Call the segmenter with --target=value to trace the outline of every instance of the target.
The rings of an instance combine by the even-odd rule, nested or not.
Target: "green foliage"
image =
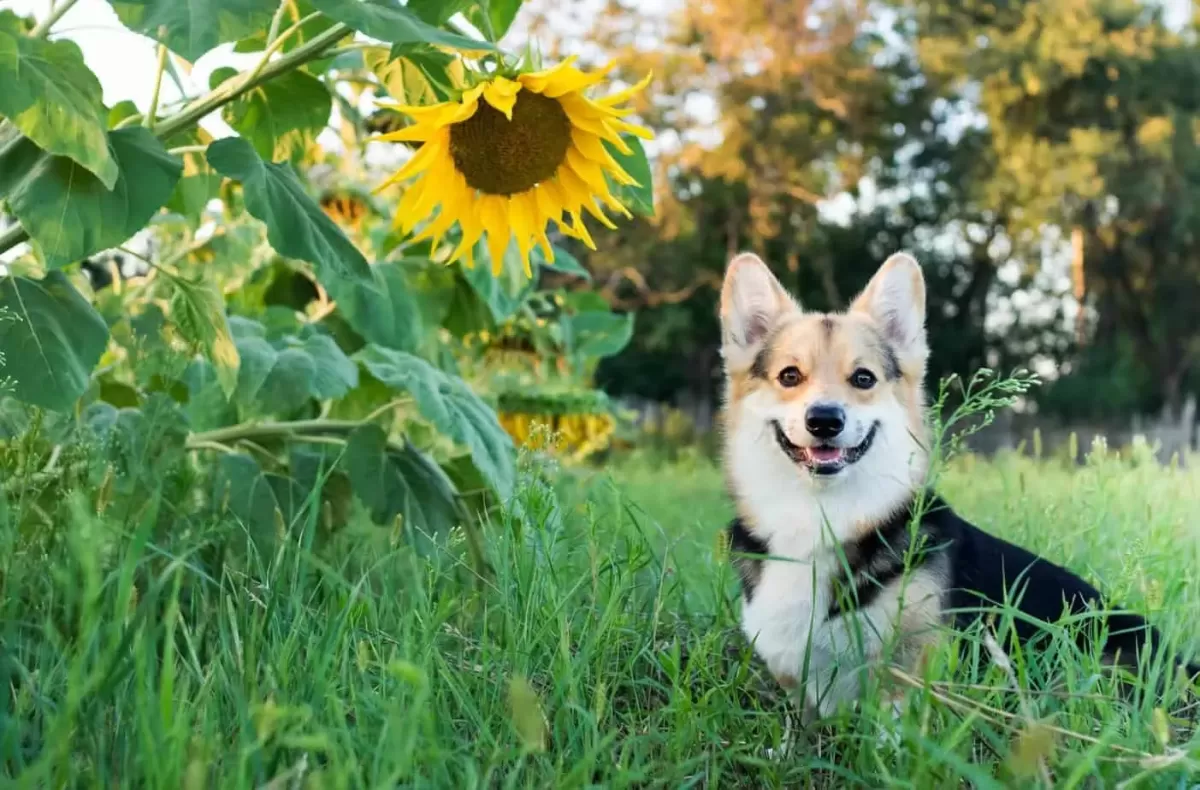
[[[307,261],[319,267],[321,275],[330,279],[370,277],[368,263],[361,253],[308,195],[289,165],[263,161],[248,142],[238,137],[213,142],[208,148],[207,160],[219,173],[242,183],[247,211],[265,223],[271,245],[282,254]]]
[[[171,0],[109,0],[121,21],[131,29],[142,33],[163,43],[187,60],[193,62],[207,52],[221,44],[236,41],[253,34],[267,25],[277,4],[274,0],[192,0],[182,3]]]
[[[223,119],[252,145],[261,158],[268,161],[292,160],[302,156],[329,120],[332,104],[328,90],[319,79],[302,71],[292,71],[260,86],[227,105],[223,111]],[[210,84],[214,88],[239,73],[234,69],[225,67],[212,72]]]
[[[461,379],[445,374],[418,357],[399,351],[369,344],[354,356],[374,377],[388,386],[412,396],[422,415],[440,431],[468,448],[477,467],[502,498],[511,494],[514,478],[511,441],[500,426],[493,411],[472,392]]]
[[[50,267],[61,267],[99,251],[120,244],[140,230],[171,196],[183,170],[179,158],[170,155],[148,129],[136,127],[107,132],[107,146],[118,166],[117,179],[110,189],[97,177],[71,159],[41,152],[26,138],[17,137],[0,144],[0,198],[4,198],[25,229],[40,246]]]
[[[475,51],[493,49],[489,44],[447,31],[426,22],[413,11],[401,5],[395,0],[381,0],[377,2],[367,2],[363,0],[311,0],[313,6],[331,18],[374,38],[390,42],[395,45],[414,44],[429,44]]]
[[[652,175],[649,162],[640,140],[632,135],[624,134],[620,137],[630,151],[624,153],[608,141],[604,141],[604,146],[626,173],[636,181],[637,185],[610,184],[616,196],[634,212],[652,218],[655,214]]]
[[[0,93],[0,117],[7,117],[19,131],[34,144],[51,155],[68,157],[95,176],[108,189],[112,188],[118,176],[118,164],[109,148],[105,123],[106,113],[101,101],[101,85],[84,63],[78,47],[71,41],[49,42],[24,35],[18,17],[10,11],[0,11],[0,84],[5,88]]]
[[[91,373],[104,351],[109,333],[103,320],[72,286],[62,272],[51,272],[42,280],[11,276],[0,279],[0,307],[16,319],[0,322],[0,351],[4,358],[4,373],[14,380],[14,395],[28,403],[59,411],[69,409],[87,388]]]
[[[21,445],[0,444],[0,467],[6,475],[37,459],[36,507],[21,513],[19,528],[39,530],[45,513],[65,520],[63,495],[79,484],[96,493],[91,506],[158,530],[190,529],[194,519],[230,519],[252,540],[231,561],[252,563],[276,555],[279,540],[296,528],[321,545],[362,514],[428,547],[463,529],[475,546],[480,516],[514,495],[514,447],[485,396],[489,377],[475,375],[460,338],[530,312],[548,292],[538,290],[541,269],[586,280],[588,271],[566,252],[527,278],[512,248],[495,278],[483,244],[473,273],[440,264],[448,250],[389,229],[396,198],[371,195],[379,177],[361,164],[366,126],[357,108],[368,95],[420,104],[447,99],[461,63],[446,47],[516,64],[489,40],[470,38],[447,21],[456,13],[488,22],[490,36],[507,29],[520,3],[401,3],[394,0],[205,0],[199,3],[112,0],[120,20],[163,44],[154,95],[182,60],[192,61],[222,43],[261,57],[248,70],[216,69],[207,92],[143,116],[131,101],[104,108],[98,83],[70,41],[45,39],[51,27],[0,14],[0,210],[20,223],[0,233],[0,252],[31,241],[0,278],[1,435]],[[336,101],[345,154],[325,152],[315,141],[330,126]],[[143,275],[108,277],[109,253],[149,263]],[[217,111],[236,136],[216,141],[195,123]],[[25,496],[24,482],[0,491],[0,518],[12,492]],[[152,242],[144,253],[124,247],[135,236]],[[571,331],[555,318],[552,332],[560,338]]]

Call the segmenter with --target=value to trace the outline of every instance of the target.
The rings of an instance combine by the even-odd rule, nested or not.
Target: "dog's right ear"
[[[750,253],[742,253],[732,259],[727,269],[722,288],[720,311],[722,330],[722,353],[728,365],[735,368],[749,365],[757,351],[757,347],[765,338],[776,319],[787,311],[799,308],[761,259]]]

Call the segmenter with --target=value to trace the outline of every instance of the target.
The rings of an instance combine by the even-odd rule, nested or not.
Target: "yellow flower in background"
[[[398,206],[394,224],[408,234],[424,219],[434,217],[414,240],[440,239],[457,221],[463,238],[449,260],[474,265],[472,249],[485,233],[494,272],[499,273],[509,241],[514,237],[527,275],[531,275],[529,252],[539,243],[547,259],[554,260],[546,231],[547,223],[554,221],[561,231],[595,249],[581,216],[586,212],[611,229],[615,227],[604,208],[631,217],[629,210],[609,191],[608,178],[621,185],[639,186],[606,149],[605,140],[624,155],[632,152],[620,136],[624,132],[648,139],[653,135],[646,129],[621,119],[633,112],[623,105],[650,82],[649,76],[637,85],[602,98],[590,99],[583,92],[603,80],[613,64],[590,74],[574,67],[572,57],[550,70],[520,74],[511,79],[490,74],[456,100],[428,106],[385,105],[412,118],[412,126],[373,138],[377,141],[422,143],[413,157],[375,191],[411,179]]]

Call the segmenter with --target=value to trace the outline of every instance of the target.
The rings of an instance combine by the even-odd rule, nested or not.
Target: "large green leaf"
[[[391,387],[411,394],[422,416],[440,431],[468,449],[475,464],[493,487],[504,499],[510,495],[514,484],[513,446],[511,440],[501,427],[492,409],[474,394],[462,379],[443,373],[421,358],[402,352],[369,344],[353,356],[376,378]]]
[[[261,551],[268,548],[275,540],[277,527],[289,528],[308,505],[308,495],[296,481],[288,477],[264,472],[256,460],[247,454],[224,454],[218,459],[212,496],[214,506],[225,509],[246,527],[247,531]]]
[[[515,314],[534,289],[534,279],[525,276],[516,243],[510,243],[506,249],[501,273],[493,276],[489,253],[484,243],[480,242],[475,249],[475,267],[461,266],[462,275],[489,309],[495,322],[501,323]]]
[[[472,22],[477,28],[489,34],[493,41],[498,41],[503,37],[510,27],[521,7],[523,0],[479,0],[476,9],[467,15],[468,20]]]
[[[356,332],[369,342],[392,348],[408,351],[418,351],[426,331],[420,302],[409,276],[402,263],[383,263],[372,266],[372,281],[363,283],[344,281],[330,284],[329,293],[338,304],[339,312]]]
[[[292,32],[279,48],[280,52],[287,52],[310,41],[336,24],[335,20],[323,15],[313,15],[315,10],[309,0],[295,0],[292,5],[285,14],[280,31],[288,28],[301,20],[305,20],[296,31]],[[265,26],[253,34],[238,41],[233,50],[238,53],[261,52],[267,48],[266,37],[267,30]]]
[[[301,336],[284,336],[273,343],[266,338],[266,327],[248,319],[238,318],[231,322],[231,328],[242,362],[237,381],[236,401],[244,406],[254,406],[258,411],[280,414],[293,412],[311,399],[323,400],[341,398],[358,385],[359,373],[356,364],[346,356],[331,338],[310,327],[301,330]]]
[[[606,149],[629,175],[637,181],[637,186],[626,186],[610,182],[614,195],[628,208],[633,212],[648,217],[655,216],[653,185],[653,177],[649,162],[640,139],[632,135],[625,134],[621,137],[630,150],[631,154],[624,154],[610,143],[604,142]]]
[[[184,337],[202,349],[212,362],[219,384],[227,397],[232,397],[238,381],[239,356],[228,325],[222,293],[214,284],[205,282],[193,282],[180,278],[173,278],[175,290],[171,305],[171,316],[177,328]]]
[[[397,45],[390,50],[384,47],[372,47],[362,51],[364,66],[374,74],[391,97],[402,104],[417,105],[441,102],[447,99],[450,82],[445,69],[454,60],[452,55],[428,45]]]
[[[291,71],[261,85],[227,105],[223,111],[223,119],[253,145],[260,157],[269,160],[290,160],[300,156],[326,126],[330,117],[332,102],[328,89],[322,81],[302,71]],[[213,71],[209,84],[214,87],[239,73],[236,69],[226,67]]]
[[[43,150],[51,154],[68,157],[94,175],[107,188],[112,188],[117,179],[118,169],[105,135],[107,116],[103,103],[100,83],[85,64],[79,48],[71,41],[49,41],[24,35],[19,19],[11,11],[0,11],[0,116],[7,117],[16,128]]]
[[[50,267],[64,266],[103,249],[119,245],[138,232],[169,199],[182,172],[182,162],[167,152],[157,138],[145,128],[133,127],[108,132],[108,145],[118,164],[120,173],[111,191],[94,175],[70,159],[41,152],[28,139],[18,138],[0,147],[0,198],[5,198],[22,226],[41,247]]]
[[[51,272],[42,281],[12,276],[0,278],[0,306],[17,319],[0,321],[0,351],[4,357],[3,374],[14,379],[14,395],[22,401],[53,410],[68,410],[87,388],[91,372],[107,346],[108,330],[102,318],[74,288],[62,272]]]
[[[467,10],[476,0],[408,0],[406,7],[424,21],[434,25],[440,25],[444,23],[457,13]]]
[[[395,44],[414,43],[428,43],[468,51],[482,51],[495,49],[490,43],[455,34],[427,23],[418,15],[395,0],[374,0],[367,2],[360,0],[311,0],[313,5],[328,16],[371,37]]]
[[[543,268],[565,274],[574,275],[590,282],[593,278],[576,257],[561,247],[553,246],[554,258],[553,262],[546,259],[540,247],[536,247],[531,253],[531,261]]]
[[[109,0],[121,21],[128,27],[163,43],[188,61],[195,62],[199,57],[220,44],[236,41],[267,27],[278,4],[277,0]]]
[[[328,400],[340,398],[358,385],[359,375],[358,367],[337,345],[331,337],[314,331],[302,340],[295,338],[287,338],[285,342],[308,356],[313,362],[315,371],[311,384],[312,393],[317,399]]]
[[[612,356],[623,350],[632,338],[634,319],[633,313],[620,314],[606,311],[588,311],[569,316],[564,322],[568,338],[568,345],[576,355],[583,357],[596,357],[600,358]]]
[[[282,255],[307,261],[315,265],[327,286],[342,278],[371,279],[370,267],[363,255],[305,191],[303,186],[289,165],[263,161],[248,142],[239,138],[228,138],[214,142],[207,148],[207,157],[210,164],[224,175],[242,183],[248,212],[265,223],[270,244]]]
[[[441,469],[423,454],[406,443],[402,446],[389,445],[386,434],[379,426],[369,424],[359,428],[350,434],[342,462],[355,494],[370,509],[373,519],[379,523],[389,523],[398,515],[402,516],[405,532],[419,544],[426,543],[423,539],[445,534],[464,520],[453,484]]]

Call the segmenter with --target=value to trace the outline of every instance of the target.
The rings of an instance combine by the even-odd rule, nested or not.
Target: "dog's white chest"
[[[822,628],[827,618],[830,560],[810,556],[796,561],[770,560],[763,562],[761,577],[751,600],[743,604],[742,629],[775,676],[799,679],[804,676],[806,668],[811,671],[829,660]]]

